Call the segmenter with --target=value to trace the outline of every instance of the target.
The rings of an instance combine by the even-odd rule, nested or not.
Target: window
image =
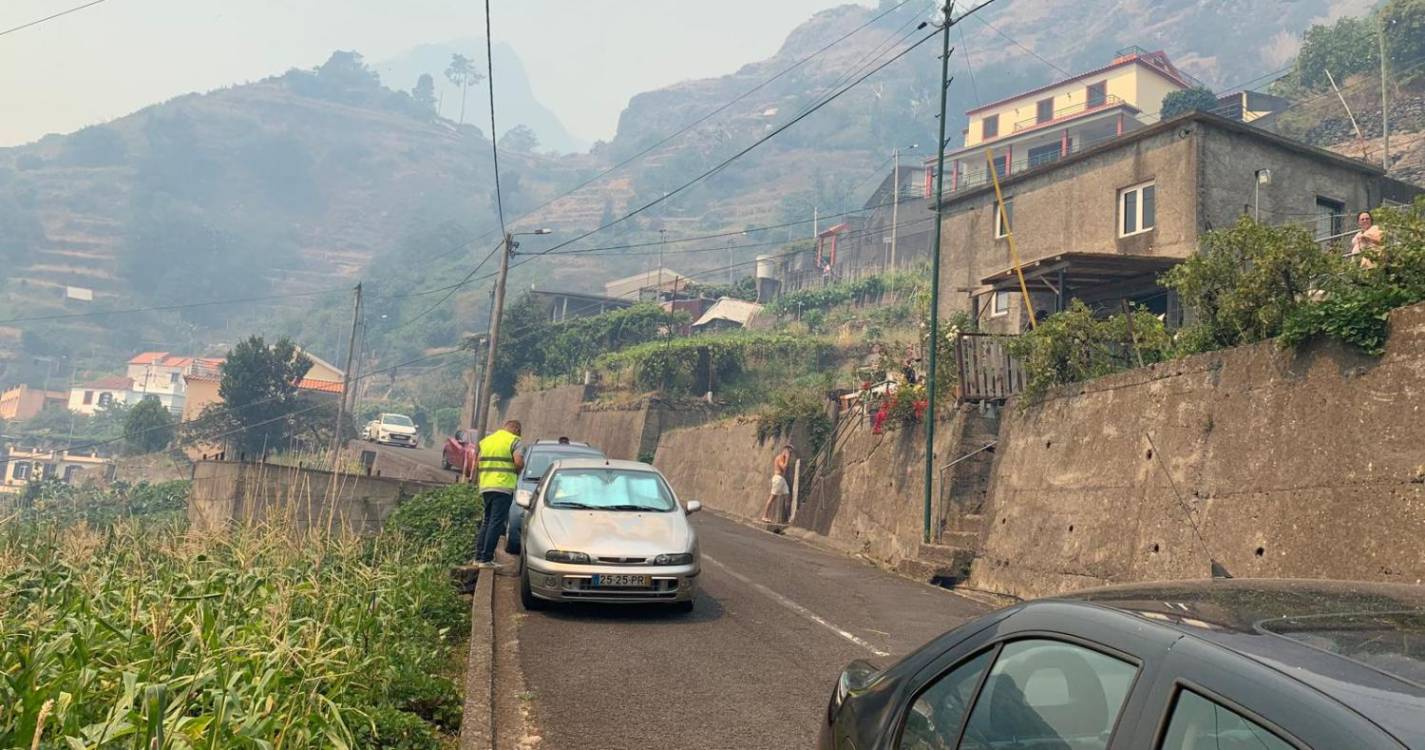
[[[93,391],[88,391],[88,390],[84,392],[83,399],[83,405],[90,405],[93,403],[94,393]]]
[[[98,396],[98,406],[103,407],[107,407],[111,405],[113,401],[113,394],[109,392],[101,392]]]
[[[170,373],[170,384],[176,384],[179,379],[179,373],[175,372]]]
[[[1320,196],[1316,197],[1315,204],[1316,226],[1316,238],[1320,240],[1337,237],[1344,233],[1345,219],[1345,206],[1343,202]]]
[[[664,512],[671,511],[676,507],[671,494],[658,474],[651,472],[608,469],[568,469],[554,472],[550,486],[542,493],[549,508],[573,508],[610,511],[645,511]]]
[[[64,467],[62,481],[67,484],[71,484],[77,476],[82,467],[75,465],[68,465]]]
[[[1046,98],[1037,102],[1036,107],[1036,123],[1044,123],[1053,119],[1054,115],[1053,98]]]
[[[1086,93],[1086,107],[1091,108],[1103,106],[1107,102],[1106,85],[1106,81],[1101,81],[1088,86]]]
[[[56,476],[56,465],[51,463],[45,463],[43,466],[40,478],[44,480],[53,480]]]
[[[1190,691],[1182,690],[1176,699],[1167,733],[1159,746],[1161,750],[1292,750],[1292,746],[1257,724],[1228,709],[1214,703]]]
[[[974,695],[993,655],[991,650],[957,666],[931,683],[916,699],[907,715],[897,747],[904,750],[920,750],[928,748],[949,748],[954,746]]]
[[[26,481],[30,479],[31,473],[31,463],[26,461],[15,462],[12,472],[12,478],[17,481]]]
[[[1119,715],[1138,669],[1133,664],[1079,646],[1050,640],[1027,640],[1009,643],[1002,648],[969,717],[959,749],[966,750],[989,750],[993,748],[1065,747],[1080,750],[1107,748]]]
[[[1155,225],[1155,183],[1149,182],[1122,190],[1119,194],[1119,236],[1127,236],[1151,230]]]
[[[1010,292],[1004,291],[996,291],[993,296],[992,311],[992,316],[997,317],[1007,315],[1010,308]]]
[[[990,115],[982,118],[982,139],[987,140],[998,136],[998,115]]]
[[[1014,205],[1012,197],[1004,197],[1004,210],[1001,212],[997,203],[991,206],[994,213],[994,236],[997,238],[1004,238],[1009,234],[1013,226],[1013,209]]]

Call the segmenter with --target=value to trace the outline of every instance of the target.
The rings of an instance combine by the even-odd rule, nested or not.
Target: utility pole
[[[1387,51],[1385,35],[1385,22],[1383,16],[1378,19],[1378,37],[1380,56],[1380,67],[1382,114],[1383,146],[1382,164],[1383,168],[1388,175],[1390,169],[1389,128],[1388,107],[1389,109],[1387,75]]]
[[[894,165],[893,169],[892,196],[891,236],[890,249],[890,269],[894,270],[896,263],[897,235],[898,223],[898,209],[900,192],[899,171],[899,146],[893,152]]]
[[[343,383],[334,431],[332,448],[333,458],[333,473],[339,468],[340,454],[343,443],[342,438],[343,427],[346,415],[346,405],[352,382],[351,374],[362,301],[362,283],[357,283],[354,292],[354,299],[353,316],[343,376]]]
[[[476,395],[477,401],[475,407],[472,429],[475,434],[474,441],[477,443],[485,437],[490,390],[492,386],[493,371],[497,350],[504,306],[509,260],[517,246],[511,233],[506,233],[500,249],[500,263],[494,291],[494,303],[488,336],[485,366]]]
[[[939,295],[942,224],[941,212],[943,193],[949,77],[950,34],[953,0],[946,0],[943,10],[942,66],[937,154],[935,201],[933,208],[935,215],[935,224],[933,232],[930,307],[929,313],[928,394],[929,407],[927,413],[923,498],[923,543],[931,542],[932,507],[934,479],[937,382],[937,355],[939,343],[938,299]]]
[[[664,255],[666,244],[666,229],[659,228],[660,240],[657,283],[655,291],[655,301],[660,301],[663,285]]]

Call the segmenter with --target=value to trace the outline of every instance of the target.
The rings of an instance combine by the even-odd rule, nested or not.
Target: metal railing
[[[1109,95],[1104,97],[1103,101],[1097,103],[1085,102],[1067,107],[1054,111],[1049,119],[1041,119],[1037,116],[1016,122],[1013,127],[1013,131],[1017,132],[1041,125],[1052,123],[1070,116],[1108,108],[1123,104],[1124,100],[1114,95]]]

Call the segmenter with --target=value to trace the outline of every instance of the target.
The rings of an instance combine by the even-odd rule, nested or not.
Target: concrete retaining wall
[[[365,534],[378,532],[402,499],[435,485],[415,481],[336,474],[326,471],[250,463],[201,461],[194,464],[188,513],[191,528],[200,531],[219,531],[234,524],[281,523],[291,528],[326,527],[330,518],[332,526]],[[331,505],[335,483],[335,508]]]
[[[1235,576],[1317,577],[1419,582],[1425,575],[1425,484],[1418,483],[1425,458],[1425,308],[1425,304],[1393,314],[1388,354],[1377,361],[1325,342],[1294,355],[1270,342],[1128,372],[1062,390],[1029,409],[1006,408],[991,494],[987,533],[972,575],[973,586],[1023,596],[1037,596],[1106,583],[1208,576],[1210,558],[1219,561]]]
[[[726,420],[694,428],[671,430],[662,436],[654,462],[665,474],[682,500],[698,500],[710,509],[749,520],[759,519],[769,495],[773,459],[784,441],[770,440],[758,444],[756,423],[745,420]]]
[[[502,405],[500,420],[517,419],[521,421],[526,439],[538,439],[565,436],[594,445],[613,458],[632,460],[655,453],[662,435],[666,430],[706,422],[712,417],[712,408],[686,404],[671,404],[655,397],[648,397],[615,403],[591,402],[592,391],[584,386],[563,386],[516,396]]]

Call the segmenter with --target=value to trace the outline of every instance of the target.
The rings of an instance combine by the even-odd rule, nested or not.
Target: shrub
[[[815,369],[821,359],[832,347],[831,342],[821,338],[775,333],[738,331],[720,335],[705,335],[650,342],[599,357],[594,364],[616,376],[622,372],[630,375],[635,385],[646,390],[665,390],[678,389],[700,393],[706,390],[709,367],[716,382],[722,382],[749,368],[772,363],[783,369]]]
[[[1372,213],[1383,230],[1384,245],[1375,255],[1377,263],[1372,267],[1364,269],[1352,267],[1338,278],[1320,298],[1300,305],[1288,315],[1284,322],[1281,341],[1286,346],[1297,346],[1315,336],[1328,336],[1373,355],[1383,354],[1386,343],[1389,311],[1399,307],[1425,301],[1425,198],[1409,209],[1380,209]]]
[[[1121,313],[1104,318],[1097,317],[1082,301],[1075,300],[1067,311],[1049,316],[1036,327],[1008,343],[1009,353],[1020,360],[1026,372],[1026,383],[1021,396],[1025,404],[1039,400],[1052,387],[1103,376],[1138,365],[1139,357],[1145,365],[1169,358],[1172,348],[1172,341],[1162,321],[1145,310],[1134,310],[1130,323],[1129,316]]]
[[[1282,333],[1284,321],[1316,291],[1326,289],[1349,272],[1347,261],[1320,248],[1308,230],[1299,226],[1271,227],[1244,217],[1232,228],[1205,233],[1198,252],[1162,276],[1162,284],[1177,292],[1193,323],[1182,332],[1180,350],[1186,353],[1219,349],[1262,341]]]
[[[355,741],[354,748],[381,748],[385,750],[439,750],[441,745],[430,725],[415,714],[385,706],[369,708],[365,721],[355,722],[352,728]]]
[[[760,443],[767,441],[790,437],[795,426],[800,424],[806,430],[809,444],[806,449],[812,457],[817,454],[834,429],[834,422],[828,415],[825,399],[821,392],[813,389],[792,387],[773,392],[767,405],[757,414],[757,438]]]
[[[452,566],[464,564],[473,558],[477,536],[483,513],[482,502],[475,485],[461,483],[416,494],[402,503],[386,522],[387,533],[398,535],[404,543],[413,548],[431,550],[437,563]]]

